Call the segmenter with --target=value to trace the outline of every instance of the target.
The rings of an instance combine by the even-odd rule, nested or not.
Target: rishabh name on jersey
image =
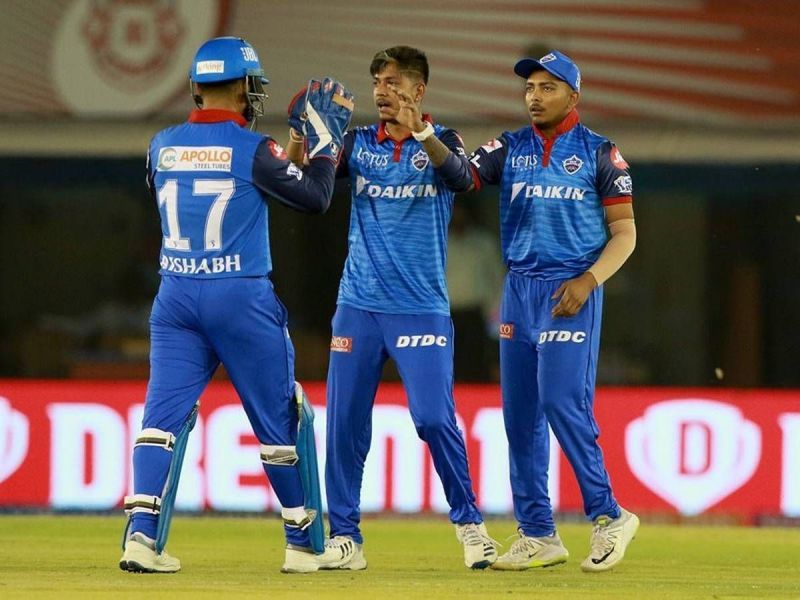
[[[451,215],[454,195],[439,178],[421,144],[411,137],[396,143],[379,132],[379,124],[355,129],[349,133],[354,139],[347,165],[351,184],[352,204],[349,234],[349,249],[339,290],[337,303],[372,312],[405,314],[450,314],[445,275],[447,230]],[[440,134],[444,128],[435,124],[436,135]]]
[[[266,276],[271,270],[271,258],[269,249],[267,205],[260,193],[251,183],[254,156],[262,136],[229,121],[215,123],[186,123],[160,131],[151,142],[149,155],[154,191],[160,212],[163,238],[160,259],[160,274],[197,278],[212,278]]]
[[[608,191],[598,189],[598,150],[609,141],[579,123],[557,137],[553,143],[547,166],[543,164],[544,145],[530,126],[502,135],[501,142],[508,145],[502,177],[500,207],[502,252],[507,265],[513,271],[545,280],[570,278],[582,273],[596,261],[608,238],[605,214],[602,202]]]

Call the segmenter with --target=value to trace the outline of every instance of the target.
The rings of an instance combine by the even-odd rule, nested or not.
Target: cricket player
[[[347,562],[339,568],[354,570],[366,569],[359,509],[363,467],[370,447],[372,408],[385,361],[394,359],[406,391],[410,412],[419,437],[428,444],[436,470],[442,482],[458,540],[463,544],[465,566],[484,569],[498,557],[477,505],[469,474],[464,440],[455,420],[453,392],[453,331],[445,278],[447,232],[455,192],[468,189],[472,179],[461,139],[455,131],[434,122],[419,109],[427,88],[429,69],[426,54],[412,47],[398,46],[376,53],[370,65],[379,123],[347,132],[337,177],[349,177],[352,193],[349,247],[332,324],[332,337],[327,386],[327,446],[326,483],[332,546],[339,548]],[[291,139],[297,140],[303,111],[294,101],[290,106]],[[290,142],[290,156],[296,151]]]
[[[564,563],[569,555],[556,532],[548,492],[549,424],[574,470],[583,497],[585,514],[594,522],[589,556],[580,565],[585,572],[606,571],[620,562],[639,525],[638,517],[617,505],[597,440],[599,433],[593,412],[596,369],[599,350],[603,292],[602,284],[618,270],[634,250],[636,235],[632,205],[632,186],[627,164],[614,143],[583,126],[575,108],[580,97],[581,77],[577,65],[565,55],[555,50],[538,59],[524,58],[515,65],[514,72],[525,80],[525,102],[532,125],[495,138],[471,154],[475,190],[487,185],[500,185],[501,247],[508,270],[501,304],[500,354],[503,409],[510,456],[510,474],[515,514],[519,527],[519,539],[491,566],[499,570],[521,570]]]
[[[199,397],[221,362],[225,365],[261,447],[263,467],[280,502],[287,543],[284,572],[316,571],[320,557],[311,550],[308,527],[317,516],[305,508],[309,490],[303,487],[298,466],[296,388],[294,377],[294,350],[287,328],[287,312],[270,283],[271,263],[268,228],[268,196],[301,212],[322,213],[329,207],[343,134],[349,123],[352,106],[332,101],[335,95],[348,99],[350,95],[336,81],[326,80],[308,94],[307,103],[316,116],[303,129],[311,147],[309,166],[302,170],[288,160],[282,147],[271,138],[248,129],[263,112],[265,76],[254,48],[241,38],[225,37],[208,40],[197,51],[189,75],[196,107],[186,123],[165,129],[153,136],[148,152],[147,183],[160,211],[163,240],[160,258],[161,284],[152,309],[150,371],[141,432],[133,450],[134,494],[124,499],[130,518],[119,568],[126,571],[165,573],[179,571],[181,561],[162,551],[180,471],[180,463]]]

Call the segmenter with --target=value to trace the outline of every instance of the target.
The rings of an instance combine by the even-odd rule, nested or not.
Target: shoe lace
[[[593,555],[601,556],[609,552],[615,546],[617,539],[616,531],[610,526],[611,519],[603,520],[600,518],[593,528],[590,544]]]
[[[325,540],[325,545],[331,547],[337,548],[342,546],[352,541],[351,538],[344,536],[336,536],[336,537]]]
[[[483,533],[476,524],[467,524],[461,529],[462,537],[462,542],[466,545],[482,545],[480,546],[490,545],[496,548],[501,547],[501,544],[486,534]]]
[[[535,552],[540,548],[542,544],[536,540],[521,533],[518,533],[519,537],[512,544],[509,550],[511,555],[519,555],[523,554],[527,555],[530,552]],[[511,536],[508,539],[515,537]]]

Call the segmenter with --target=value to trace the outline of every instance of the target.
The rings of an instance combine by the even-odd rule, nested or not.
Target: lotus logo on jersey
[[[0,397],[0,483],[6,480],[17,470],[24,460],[27,454],[29,439],[29,422],[26,416],[13,408],[11,404],[6,398]]]
[[[613,183],[619,193],[622,194],[628,195],[632,193],[632,178],[628,175],[623,175],[616,178]]]
[[[447,336],[438,336],[431,334],[424,334],[422,335],[402,335],[397,337],[396,348],[405,348],[409,347],[413,348],[420,347],[427,347],[435,345],[441,347],[447,347]]]
[[[518,169],[529,169],[534,167],[538,165],[538,160],[537,156],[533,155],[524,155],[522,156],[517,156],[512,158],[511,163],[511,168],[515,170]]]
[[[360,195],[364,193],[371,198],[402,199],[412,199],[416,197],[429,197],[434,198],[438,196],[437,186],[430,184],[394,185],[384,186],[373,184],[359,174],[356,178],[356,195]]]
[[[364,148],[359,148],[359,149],[355,156],[356,160],[366,166],[366,167],[376,169],[386,167],[389,161],[389,155],[376,154],[363,149]]]
[[[353,348],[353,337],[332,336],[330,346],[330,351],[335,352],[351,353]]]
[[[411,157],[411,162],[415,169],[419,171],[423,171],[427,167],[429,163],[429,158],[427,154],[424,150],[420,150]]]
[[[685,515],[696,515],[717,503],[747,482],[758,467],[761,453],[761,431],[755,423],[746,419],[737,407],[721,402],[702,399],[681,399],[661,402],[648,407],[642,416],[629,424],[625,434],[625,452],[632,471],[641,482]]]
[[[512,184],[510,203],[513,203],[518,196],[524,191],[524,198],[528,199],[533,198],[560,199],[573,200],[580,201],[584,200],[585,190],[578,188],[567,186],[553,186],[529,185],[524,182],[516,182]]]
[[[502,323],[499,327],[499,336],[501,339],[505,339],[509,340],[513,339],[514,335],[514,324],[510,323]]]
[[[565,170],[568,174],[573,175],[581,169],[583,162],[577,155],[573,154],[573,155],[561,162]]]
[[[586,333],[582,331],[550,330],[541,332],[538,339],[538,343],[542,344],[550,342],[568,342],[581,343],[585,341],[586,337]]]

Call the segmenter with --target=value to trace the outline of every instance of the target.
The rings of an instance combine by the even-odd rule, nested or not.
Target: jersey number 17
[[[193,183],[193,195],[215,195],[206,219],[204,242],[204,249],[208,251],[220,250],[222,244],[222,222],[227,206],[235,191],[235,183],[233,179],[216,180],[204,179],[196,179]],[[190,238],[181,236],[178,214],[178,179],[169,179],[158,191],[158,203],[159,207],[165,206],[167,227],[169,235],[163,238],[164,248],[181,251],[192,251]]]

